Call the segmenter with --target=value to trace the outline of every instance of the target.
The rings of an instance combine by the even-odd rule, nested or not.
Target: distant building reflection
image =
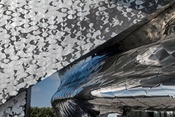
[[[164,116],[157,111],[168,110],[166,115],[171,117],[171,110],[173,110],[175,106],[174,92],[175,90],[175,82],[174,78],[175,74],[175,34],[174,30],[168,31],[170,29],[174,29],[175,5],[172,5],[169,9],[158,16],[149,22],[145,22],[142,24],[137,24],[129,29],[120,34],[105,44],[99,49],[95,50],[68,66],[58,72],[59,77],[61,80],[60,86],[52,98],[51,102],[54,109],[56,110],[58,117],[96,117],[100,115],[104,115],[110,113],[119,113],[123,116],[150,116],[151,117],[159,115]],[[137,112],[129,113],[135,110],[147,110],[148,112],[144,115],[144,112]],[[139,30],[135,28],[139,26]],[[150,112],[150,110],[155,112]]]

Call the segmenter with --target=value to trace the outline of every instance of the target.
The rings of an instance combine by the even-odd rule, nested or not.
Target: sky
[[[42,81],[32,87],[31,98],[31,107],[51,107],[51,103],[50,102],[51,98],[57,90],[60,84],[60,80],[58,74],[54,73],[56,74],[54,74]],[[115,113],[111,114],[109,114],[108,117],[117,117],[117,114]]]
[[[57,90],[60,83],[60,80],[58,74],[54,73],[56,74],[54,74],[42,81],[32,87],[31,98],[31,107],[51,107],[51,103],[50,102],[51,98]]]
[[[116,113],[111,113],[113,114],[109,114],[108,117],[117,117],[118,114]]]

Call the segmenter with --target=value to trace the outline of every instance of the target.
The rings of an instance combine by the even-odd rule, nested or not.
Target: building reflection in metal
[[[61,80],[62,82],[56,93],[54,95],[52,99],[52,104],[55,109],[59,112],[60,116],[66,116],[70,115],[74,116],[79,115],[83,116],[87,115],[91,116],[95,116],[98,114],[102,114],[112,112],[120,111],[120,109],[129,108],[138,110],[143,109],[158,110],[164,109],[169,110],[174,109],[175,105],[175,85],[174,87],[175,82],[174,78],[175,74],[175,39],[167,39],[169,40],[162,41],[153,45],[144,47],[130,51],[120,55],[111,55],[113,56],[106,55],[96,56],[90,59],[86,59],[75,65],[68,71],[66,71]]]
[[[127,37],[124,41],[118,42],[107,49],[105,48],[90,55],[85,57],[79,61],[57,72],[61,79],[61,83],[57,91],[53,96],[51,102],[53,106],[57,113],[58,117],[94,117],[108,113],[114,112],[123,113],[124,116],[131,110],[171,110],[175,109],[175,78],[174,80],[175,72],[175,29],[173,17],[174,9],[175,4],[170,10],[165,12],[164,15],[171,18],[167,19],[166,18],[162,19],[158,17],[160,21],[164,22],[169,21],[165,26],[165,23],[163,29],[157,27],[157,31],[153,30],[159,35],[151,35],[152,39],[148,38],[144,34],[142,37],[134,38],[134,39],[128,36],[129,39],[133,39],[128,41]],[[149,29],[151,24],[148,24],[143,27],[143,29],[148,30],[147,34],[151,34]],[[142,30],[137,30],[134,34],[142,34]],[[140,44],[136,44],[143,36],[143,42],[138,42]],[[126,42],[133,43],[133,47],[130,43],[128,47]],[[167,13],[171,13],[168,16]],[[152,20],[155,21],[156,19]]]

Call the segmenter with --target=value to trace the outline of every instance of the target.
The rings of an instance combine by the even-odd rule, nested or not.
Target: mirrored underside
[[[128,32],[133,32],[123,40],[118,39],[122,34],[114,38],[115,39],[121,40],[114,43],[106,43],[108,44],[105,48],[98,51],[79,60],[59,71],[58,72],[61,83],[57,91],[53,96],[51,102],[59,117],[96,117],[96,116],[108,113],[115,112],[121,113],[125,110],[166,110],[171,110],[175,109],[175,78],[174,80],[175,72],[175,21],[174,19],[175,5],[172,5],[168,10],[164,12],[160,15],[149,22],[141,26],[136,30],[132,31],[132,29],[136,27],[131,27]],[[158,27],[158,25],[162,25],[162,28]],[[153,38],[148,38],[147,34]],[[155,26],[153,30],[151,26]],[[126,34],[124,31],[122,35]]]
[[[89,116],[95,116],[99,114],[103,114],[113,112],[121,112],[124,108],[128,108],[138,110],[144,109],[149,110],[173,110],[175,107],[175,101],[174,97],[175,85],[174,87],[175,82],[174,78],[175,72],[174,73],[175,57],[174,53],[175,51],[175,42],[174,38],[172,38],[152,45],[136,49],[133,50],[120,55],[114,55],[110,56],[106,55],[96,56],[90,59],[83,60],[79,63],[73,66],[70,70],[66,71],[64,75],[61,76],[62,83],[55,94],[52,99],[52,105],[59,111],[62,116],[66,116],[70,114],[77,115],[77,113],[82,116],[81,114],[89,114]],[[76,109],[81,110],[81,111],[76,111]]]

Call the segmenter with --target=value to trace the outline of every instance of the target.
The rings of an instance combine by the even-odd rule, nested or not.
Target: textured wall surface
[[[71,0],[73,1],[65,0],[32,0],[18,1],[2,0],[0,3],[0,10],[2,13],[0,16],[0,49],[1,53],[0,60],[1,64],[0,65],[0,104],[5,103],[10,96],[17,95],[19,90],[23,88],[27,88],[32,85],[37,83],[37,81],[48,76],[67,65],[86,53],[105,42],[139,21],[149,14],[154,12],[158,9],[167,4],[170,0],[151,1],[141,2],[138,0],[132,0],[128,1],[122,0],[111,1],[103,0]]]
[[[86,58],[63,71],[63,73],[58,72],[61,83],[57,91],[52,98],[52,104],[55,109],[57,113],[58,117],[95,117],[100,114],[104,114],[112,112],[119,112],[126,108],[140,110],[173,110],[175,106],[175,97],[174,93],[175,89],[175,82],[174,78],[175,72],[174,68],[175,66],[175,29],[173,33],[159,42],[152,44],[133,49],[121,54],[115,53],[116,54],[111,56],[106,51],[104,55],[98,55],[92,57]]]
[[[4,104],[0,106],[0,117],[23,117],[25,116],[26,102],[26,92],[24,91],[25,92],[21,93],[12,99],[8,101]]]
[[[111,3],[107,1],[102,0],[94,1],[93,0],[87,1],[81,0],[83,1],[72,0],[74,1],[56,1],[50,0],[44,1],[40,0],[26,1],[1,1],[0,9],[2,13],[0,17],[1,22],[0,23],[0,48],[1,54],[0,61],[1,59],[0,70],[0,84],[2,84],[0,87],[0,104],[4,103],[11,96],[16,95],[21,88],[26,88],[33,84],[37,83],[40,78],[44,78],[49,75],[65,66],[70,63],[97,46],[103,43],[123,30],[127,28],[131,25],[141,20],[144,16],[142,12],[131,9],[122,5]]]
[[[59,71],[58,72],[61,83],[57,91],[52,98],[52,104],[57,113],[58,117],[70,116],[73,117],[94,117],[100,114],[104,114],[112,112],[119,112],[124,110],[133,109],[139,110],[146,109],[169,110],[174,109],[175,105],[174,92],[174,80],[175,46],[175,3],[166,10],[150,21],[136,28],[133,26],[109,41],[110,43],[106,42],[108,48],[103,48],[95,53],[91,53],[88,57],[81,60]]]

